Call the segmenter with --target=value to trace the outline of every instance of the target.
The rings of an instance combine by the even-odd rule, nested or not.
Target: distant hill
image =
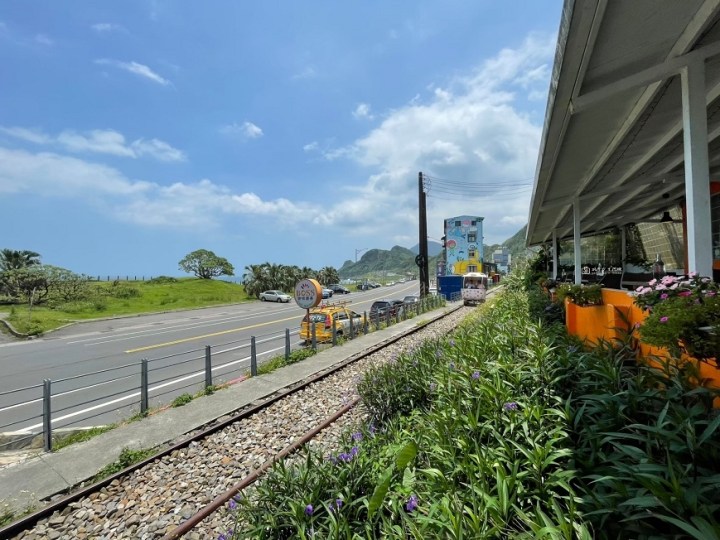
[[[382,276],[393,275],[418,274],[419,270],[415,262],[415,258],[419,250],[418,244],[409,249],[399,246],[394,246],[391,250],[373,249],[367,251],[356,263],[350,260],[346,260],[338,272],[342,279],[355,278],[378,278]],[[514,235],[501,244],[484,245],[484,253],[488,256],[496,249],[502,245],[508,248],[514,261],[528,257],[529,250],[525,248],[526,225]],[[429,261],[428,265],[430,276],[434,276],[438,260],[442,253],[442,246],[439,242],[428,241]]]
[[[433,257],[439,255],[443,250],[442,244],[431,240],[432,241],[428,241],[428,256]],[[417,244],[409,250],[418,255],[419,251],[419,244]]]

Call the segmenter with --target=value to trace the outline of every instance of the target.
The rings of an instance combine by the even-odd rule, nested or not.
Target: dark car
[[[349,294],[351,291],[347,288],[341,285],[337,284],[333,284],[326,286],[330,289],[336,294]]]
[[[368,315],[372,318],[387,317],[394,317],[397,315],[402,315],[403,304],[403,300],[377,300],[372,304]]]

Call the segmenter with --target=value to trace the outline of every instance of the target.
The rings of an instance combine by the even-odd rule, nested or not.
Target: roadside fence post
[[[43,379],[43,424],[44,446],[44,450],[48,452],[52,451],[52,437],[51,414],[51,379]]]
[[[211,387],[213,385],[212,378],[211,352],[211,345],[206,345],[205,350],[205,388]]]
[[[336,321],[334,317],[332,319],[332,345],[335,346],[337,345],[337,336]]]
[[[363,313],[363,331],[366,336],[368,333],[368,320],[367,313],[365,310]]]
[[[352,313],[351,312],[350,321],[350,339],[354,339],[355,335],[355,320]]]
[[[142,415],[146,414],[149,408],[148,376],[148,359],[144,357],[141,361],[141,394],[140,411]]]
[[[285,331],[285,358],[286,362],[288,362],[290,357],[290,332],[288,328],[286,328]]]
[[[257,376],[257,361],[256,344],[256,340],[255,336],[251,336],[251,377]]]
[[[386,327],[389,327],[391,324],[391,311],[389,308],[386,312]]]
[[[316,326],[314,322],[311,322],[311,346],[313,350],[317,350]]]

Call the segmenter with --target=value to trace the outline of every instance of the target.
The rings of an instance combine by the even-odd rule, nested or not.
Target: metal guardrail
[[[151,408],[162,405],[165,396],[183,391],[203,392],[220,384],[229,383],[240,376],[257,376],[260,361],[284,355],[286,361],[290,357],[292,350],[301,348],[301,341],[291,341],[300,331],[285,331],[251,337],[250,341],[237,340],[152,358],[144,358],[139,361],[69,377],[43,380],[41,384],[0,392],[0,440],[0,451],[21,447],[42,434],[44,451],[53,451],[53,433],[59,430],[86,429],[88,420],[116,411],[120,408],[137,407],[138,415],[146,415]],[[415,303],[403,305],[401,309],[374,316],[363,313],[362,327],[358,331],[366,334],[370,331],[378,330],[441,306],[445,300],[438,296],[429,296]],[[98,397],[77,401],[75,397],[89,389],[101,390]],[[29,411],[12,420],[8,421],[9,411]],[[327,346],[337,344],[337,335],[333,326],[333,340]],[[310,346],[316,350],[319,346],[314,335]],[[262,352],[258,352],[258,345],[268,345]],[[352,329],[349,337],[355,337]]]

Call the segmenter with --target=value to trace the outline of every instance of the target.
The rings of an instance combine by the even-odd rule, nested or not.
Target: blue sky
[[[418,241],[417,172],[429,174],[428,236],[439,239],[446,216],[483,215],[485,244],[503,242],[526,223],[562,4],[561,0],[503,2],[480,0],[338,2],[126,0],[122,2],[3,0],[0,15],[0,248],[37,251],[44,262],[89,275],[181,275],[177,262],[194,249],[208,249],[232,262],[239,277],[246,265],[268,262],[311,267],[340,266],[363,248],[413,247]]]

